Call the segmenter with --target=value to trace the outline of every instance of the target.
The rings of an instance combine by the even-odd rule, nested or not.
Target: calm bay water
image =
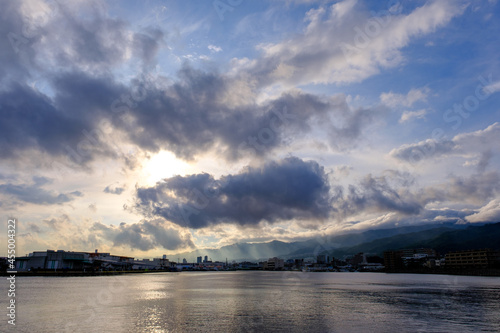
[[[0,297],[3,321],[0,325],[0,331],[27,332],[262,332],[271,331],[294,332],[474,332],[483,331],[500,332],[500,278],[431,275],[360,273],[248,272],[195,272],[138,274],[104,277],[17,277],[17,324],[14,330],[7,324],[6,297]],[[7,283],[3,277],[0,287],[6,295]]]

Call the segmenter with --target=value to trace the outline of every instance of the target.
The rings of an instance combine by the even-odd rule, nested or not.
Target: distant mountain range
[[[369,230],[362,232],[350,233],[329,237],[317,238],[305,241],[288,243],[275,240],[267,243],[238,243],[222,247],[218,249],[200,249],[190,252],[179,253],[169,256],[174,260],[186,258],[188,262],[196,262],[196,257],[206,255],[214,261],[234,260],[239,261],[249,261],[266,260],[271,257],[280,257],[286,259],[314,258],[321,253],[340,258],[362,252],[375,255],[382,255],[384,251],[408,248],[417,248],[424,247],[433,248],[442,254],[452,251],[469,249],[488,248],[500,249],[500,223],[480,225],[459,225],[450,223],[403,227],[388,229]]]

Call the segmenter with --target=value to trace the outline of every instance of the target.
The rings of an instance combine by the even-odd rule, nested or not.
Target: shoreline
[[[1,272],[0,275],[4,277],[14,275],[17,277],[73,277],[96,276],[110,276],[130,274],[166,273],[199,272],[226,272],[245,271],[280,272],[292,272],[303,273],[299,270],[278,270],[274,271],[268,270],[249,270],[239,269],[237,270],[187,270],[183,271],[167,270],[144,270],[122,271],[97,271],[93,272],[73,271],[55,271],[19,272],[13,273]],[[375,273],[398,274],[422,274],[437,275],[472,276],[500,277],[500,269],[457,270],[415,270],[407,269],[405,270],[377,271],[359,271],[356,273]],[[312,271],[311,273],[355,273],[353,272],[346,272]]]

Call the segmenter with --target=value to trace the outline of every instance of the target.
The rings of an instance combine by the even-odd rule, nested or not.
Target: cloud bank
[[[315,162],[306,162],[294,157],[275,162],[270,162],[259,168],[250,167],[238,174],[225,176],[218,180],[207,174],[197,174],[184,177],[178,176],[167,179],[151,187],[137,189],[137,200],[135,208],[148,216],[162,217],[179,225],[191,228],[200,228],[223,223],[232,223],[242,225],[255,225],[262,221],[266,221],[270,223],[295,219],[326,219],[331,209],[329,202],[329,186],[324,169]]]

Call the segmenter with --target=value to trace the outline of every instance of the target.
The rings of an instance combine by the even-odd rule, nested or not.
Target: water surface
[[[23,332],[261,332],[271,331],[292,332],[474,332],[481,331],[500,332],[500,278],[433,275],[364,273],[324,273],[240,271],[236,272],[194,272],[137,274],[101,277],[17,277],[17,324],[15,330],[11,330],[5,317],[0,330]],[[6,298],[1,297],[1,308],[6,309]],[[7,283],[2,278],[1,289],[7,291]]]

